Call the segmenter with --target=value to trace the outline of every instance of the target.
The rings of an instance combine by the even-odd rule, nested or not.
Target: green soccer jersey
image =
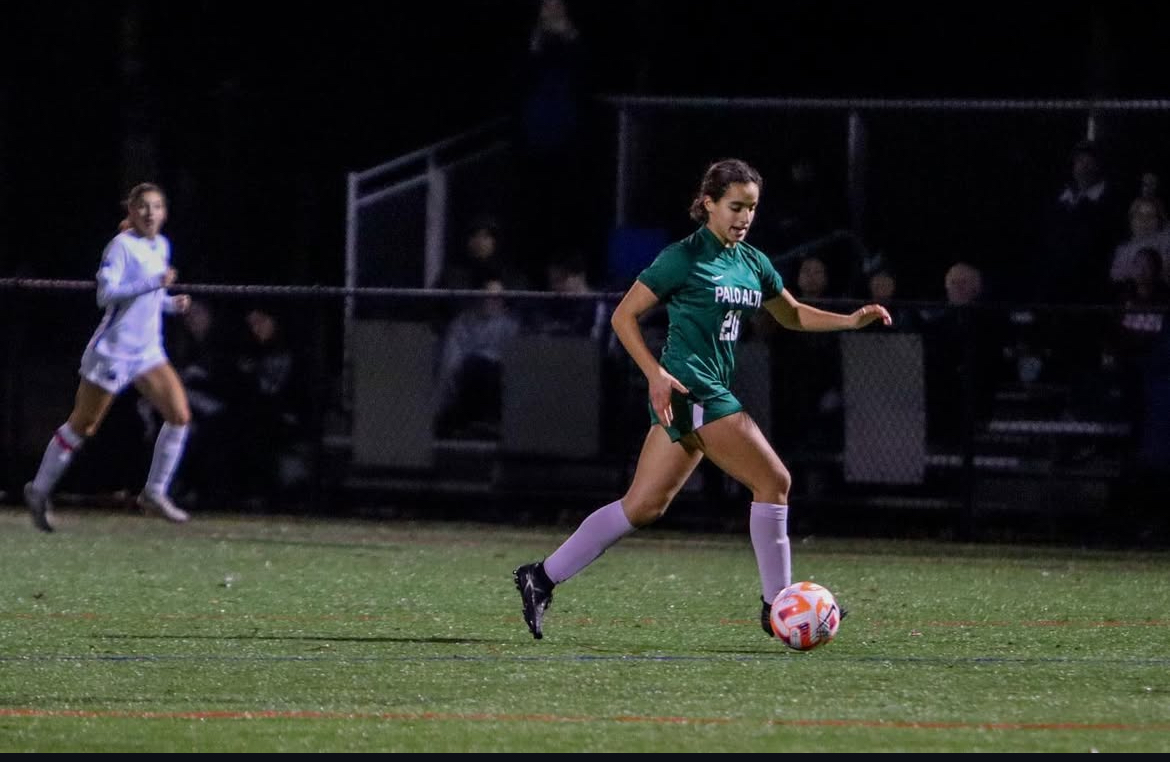
[[[693,398],[704,400],[729,391],[735,367],[735,348],[743,322],[767,301],[779,295],[783,289],[782,278],[764,253],[742,242],[726,248],[705,225],[688,237],[666,247],[638,277],[667,307],[669,322],[667,341],[660,360],[664,368],[689,389]]]

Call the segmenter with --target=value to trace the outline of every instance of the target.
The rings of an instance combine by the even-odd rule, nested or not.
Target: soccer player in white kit
[[[79,374],[81,378],[72,413],[50,440],[35,478],[24,486],[24,496],[35,526],[45,532],[53,531],[51,493],[80,446],[97,431],[117,395],[132,383],[165,419],[157,438],[149,474],[137,501],[142,510],[178,523],[186,522],[190,516],[171,501],[166,492],[182,455],[191,415],[185,389],[162,346],[162,312],[183,313],[190,307],[189,295],[169,295],[166,289],[174,283],[178,274],[170,264],[170,242],[160,232],[167,215],[166,197],[160,187],[147,183],[134,186],[126,200],[127,214],[118,234],[106,246],[97,275],[97,302],[106,312],[83,354]]]

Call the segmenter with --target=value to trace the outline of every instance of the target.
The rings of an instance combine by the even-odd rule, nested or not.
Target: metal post
[[[356,173],[350,172],[347,177],[346,228],[345,255],[345,285],[349,290],[357,286],[358,202],[358,178]],[[353,309],[353,295],[347,295],[345,302],[345,314],[347,324],[352,317]]]
[[[351,343],[355,306],[353,291],[358,285],[357,258],[358,234],[358,203],[359,175],[351,171],[347,176],[345,262],[344,282],[347,292],[344,298],[343,340],[342,353],[342,405],[345,410],[351,410],[352,400]]]
[[[435,153],[428,156],[424,269],[422,286],[431,288],[438,282],[445,259],[447,196],[447,176],[443,168],[439,166]]]
[[[864,237],[865,230],[866,198],[867,131],[865,123],[858,110],[851,110],[848,117],[847,158],[847,191],[851,230]]]
[[[629,156],[632,124],[628,109],[624,106],[620,106],[618,110],[618,133],[616,187],[615,194],[616,204],[614,225],[621,228],[627,224],[627,214],[630,177],[630,163]]]

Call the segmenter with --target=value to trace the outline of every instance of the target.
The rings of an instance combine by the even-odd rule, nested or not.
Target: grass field
[[[807,654],[787,650],[758,628],[758,580],[747,536],[673,534],[651,529],[630,537],[557,592],[540,642],[532,640],[520,617],[510,569],[548,553],[565,532],[484,525],[212,516],[179,527],[127,514],[73,510],[58,517],[62,530],[50,536],[34,532],[23,510],[0,508],[0,751],[967,751],[1170,752],[1170,556],[1155,554],[1020,547],[794,538],[795,576],[827,585],[850,611],[835,642]]]

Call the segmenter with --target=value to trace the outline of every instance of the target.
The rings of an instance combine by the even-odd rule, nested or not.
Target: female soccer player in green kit
[[[708,167],[689,212],[703,226],[688,237],[666,247],[638,277],[610,319],[616,335],[648,380],[651,424],[643,444],[632,483],[622,498],[595,511],[545,561],[518,566],[513,575],[522,599],[524,621],[535,638],[541,639],[543,615],[551,602],[553,588],[574,576],[627,534],[660,518],[704,455],[752,491],[750,532],[762,585],[761,624],[770,636],[769,607],[776,594],[791,583],[791,558],[786,526],[790,478],[788,470],[730,389],[735,362],[735,348],[742,323],[762,306],[785,328],[803,331],[856,330],[880,319],[887,326],[893,321],[885,308],[872,303],[846,315],[822,311],[795,300],[766,255],[744,242],[759,202],[762,184],[761,174],[742,160],[724,159]],[[669,324],[666,343],[659,361],[647,347],[638,322],[642,315],[662,301],[666,304]]]

